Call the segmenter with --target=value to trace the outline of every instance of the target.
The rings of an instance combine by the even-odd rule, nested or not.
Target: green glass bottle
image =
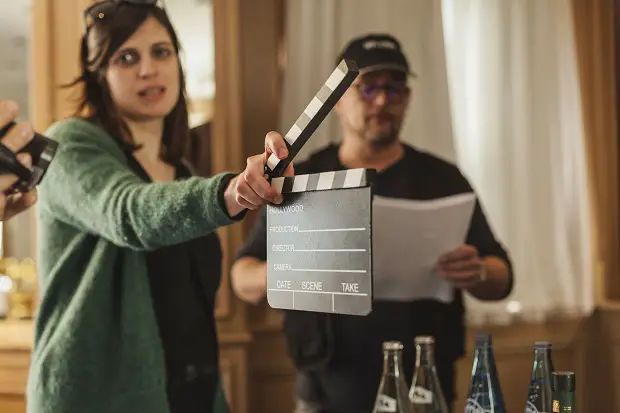
[[[534,345],[534,351],[533,364],[529,386],[528,397],[526,402],[525,413],[552,413],[552,373],[554,370],[551,354],[551,344],[547,342],[536,342]]]
[[[552,384],[553,400],[552,413],[575,413],[577,412],[575,404],[575,385],[576,381],[574,372],[566,371],[558,371],[552,373]]]
[[[478,334],[476,337],[474,357],[470,382],[466,398],[466,402],[464,413],[506,413],[505,405],[497,371],[493,348],[491,335],[487,334]]]

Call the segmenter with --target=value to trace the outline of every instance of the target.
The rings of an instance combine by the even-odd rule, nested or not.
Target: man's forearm
[[[486,280],[468,289],[468,292],[475,297],[481,300],[486,300],[488,301],[501,299],[506,297],[510,281],[509,266],[501,259],[494,256],[490,256],[482,259],[483,262],[486,268]]]
[[[266,296],[266,263],[258,259],[251,257],[244,257],[235,262],[231,269],[231,276],[232,286],[235,293],[241,300],[255,304],[261,301]]]

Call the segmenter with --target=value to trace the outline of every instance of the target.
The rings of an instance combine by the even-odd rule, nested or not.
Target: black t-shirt
[[[219,351],[214,314],[216,294],[220,284],[222,252],[218,236],[215,232],[180,244],[163,247],[147,253],[147,266],[153,305],[165,354],[167,391],[171,413],[207,413],[212,411],[216,387],[219,376]],[[130,167],[145,181],[150,182],[149,176],[130,153],[128,157]],[[188,168],[180,162],[176,167],[176,179],[180,180],[192,176]]]
[[[297,394],[320,405],[323,412],[371,412],[382,371],[383,361],[382,342],[396,339],[404,344],[403,361],[407,383],[411,382],[415,360],[414,338],[419,335],[431,335],[435,337],[437,363],[450,366],[464,353],[464,341],[463,304],[461,290],[455,290],[454,302],[447,304],[432,300],[419,300],[408,302],[373,301],[373,311],[365,317],[334,314],[322,314],[309,312],[285,311],[285,332],[292,357],[303,376]],[[429,154],[405,145],[404,156],[397,162],[377,174],[373,186],[374,194],[385,197],[427,200],[473,191],[467,180],[455,166]],[[475,208],[466,242],[477,247],[480,256],[497,255],[510,264],[508,254],[492,233],[479,202]],[[338,161],[338,146],[332,145],[312,155],[307,161],[295,166],[295,175],[348,169]],[[247,256],[266,260],[266,219],[264,212],[257,221],[246,243],[238,253],[238,258]],[[447,383],[445,391],[450,399],[454,396],[452,386]],[[324,331],[325,337],[321,339],[313,337],[315,331]],[[512,272],[511,283],[506,295],[512,290]],[[313,365],[314,360],[325,359]]]

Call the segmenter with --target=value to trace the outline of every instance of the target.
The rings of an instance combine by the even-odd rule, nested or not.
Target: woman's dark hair
[[[118,3],[113,14],[103,21],[95,21],[88,29],[82,40],[80,61],[82,74],[67,87],[72,87],[81,84],[83,88],[79,97],[75,115],[98,123],[112,136],[119,140],[126,146],[134,150],[140,148],[134,142],[129,129],[121,117],[111,98],[110,91],[105,78],[105,73],[111,57],[137,30],[151,16],[165,27],[171,39],[178,56],[180,51],[180,43],[173,27],[165,11],[159,7]],[[164,119],[162,150],[162,158],[170,162],[178,162],[182,156],[189,133],[187,101],[185,87],[185,78],[179,58],[180,88],[178,100],[171,112]]]

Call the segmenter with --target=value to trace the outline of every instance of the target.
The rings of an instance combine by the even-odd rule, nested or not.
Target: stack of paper
[[[453,298],[453,290],[451,284],[439,276],[436,272],[437,261],[440,256],[464,244],[469,227],[476,200],[474,193],[467,193],[438,199],[424,201],[381,197],[375,196],[373,202],[373,286],[375,299],[391,301],[409,301],[417,299],[434,299],[444,302],[450,302]]]

